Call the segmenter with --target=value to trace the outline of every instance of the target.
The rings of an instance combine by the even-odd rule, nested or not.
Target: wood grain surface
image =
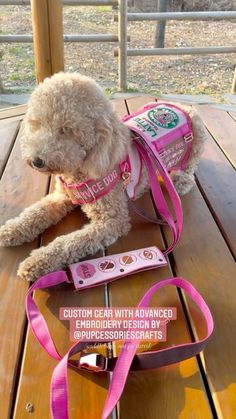
[[[190,417],[194,414],[198,417],[211,418],[211,413],[196,359],[191,359],[178,364],[150,371],[133,373],[129,375],[125,389],[120,401],[119,410],[119,417],[123,419],[133,418],[156,419],[160,417],[164,418]],[[136,306],[147,289],[157,281],[173,276],[170,264],[168,267],[140,273],[123,279],[109,285],[109,300],[111,306]],[[156,345],[151,345],[147,342],[142,342],[139,350],[142,351],[156,348],[160,349],[172,345],[191,341],[181,305],[176,288],[169,287],[161,290],[152,300],[151,306],[170,306],[177,307],[178,321],[171,323],[167,330],[168,336],[167,342]],[[160,248],[164,247],[159,227],[147,222],[131,211],[132,217],[132,230],[127,237],[122,238],[108,249],[107,254],[118,253],[148,246],[156,245]],[[156,99],[152,97],[144,97],[137,99],[130,99],[126,101],[130,113],[147,103]],[[149,215],[155,216],[149,194],[145,194],[136,204]],[[121,347],[120,342],[114,346],[114,354],[118,354]]]
[[[205,372],[205,377],[208,381],[211,392],[219,417],[228,418],[233,418],[235,414],[236,396],[235,380],[236,374],[236,365],[235,360],[236,342],[234,333],[236,321],[235,306],[236,269],[234,260],[204,200],[196,186],[187,196],[183,197],[184,221],[183,233],[179,244],[174,251],[174,265],[176,275],[188,278],[202,295],[211,309],[215,324],[215,329],[212,339],[206,348],[202,357],[202,361]],[[195,335],[199,337],[203,335],[202,319],[193,304],[189,302],[191,315],[193,319],[193,328]]]
[[[19,105],[13,107],[0,109],[0,120],[5,120],[10,119],[11,121],[14,119],[23,119],[24,116],[27,108],[27,105]]]
[[[235,251],[236,247],[235,214],[235,174],[233,167],[236,153],[235,142],[235,114],[216,109],[207,105],[196,106],[208,130],[207,143],[196,176],[196,184],[192,191],[182,198],[184,213],[184,228],[180,242],[169,259],[166,267],[129,276],[107,286],[103,286],[75,293],[70,285],[61,285],[54,288],[35,292],[34,297],[47,322],[59,351],[64,354],[71,345],[69,338],[69,323],[59,320],[59,308],[63,306],[136,306],[144,293],[155,282],[175,275],[185,277],[197,288],[209,305],[215,321],[214,335],[204,352],[199,357],[155,370],[130,374],[118,407],[113,412],[112,419],[145,419],[234,418],[236,410],[236,364],[235,360],[236,344],[234,333],[236,321],[235,301],[236,289]],[[88,221],[79,209],[75,209],[57,225],[47,230],[40,240],[15,248],[0,248],[0,334],[1,338],[0,355],[0,415],[1,419],[32,419],[50,418],[49,405],[49,391],[51,376],[56,363],[43,351],[26,325],[24,299],[29,284],[18,280],[16,273],[19,264],[37,245],[45,245],[58,236],[78,229]],[[44,196],[49,188],[49,179],[26,166],[21,159],[19,143],[19,120],[25,111],[26,106],[4,111],[0,111],[0,194],[0,224],[20,213],[22,209]],[[168,326],[166,343],[150,344],[143,341],[138,351],[160,348],[203,337],[205,333],[205,326],[198,309],[185,295],[174,288],[169,287],[159,291],[152,300],[151,305],[177,307],[178,321],[172,321]],[[100,419],[105,401],[110,377],[105,373],[94,374],[69,370],[69,407],[70,419]],[[132,231],[105,250],[108,255],[153,245],[163,248],[165,240],[170,240],[168,229],[159,227],[142,219],[131,208]],[[113,101],[119,116],[132,112],[147,103],[156,100],[152,95]],[[150,215],[155,215],[149,193],[134,203]],[[121,349],[121,341],[111,347],[102,346],[99,352],[116,356]],[[29,402],[33,406],[30,414],[26,408]],[[51,179],[50,190],[53,189],[54,179]]]
[[[219,227],[233,254],[236,258],[236,224],[235,220],[236,214],[236,171],[222,152],[210,134],[208,133],[204,149],[196,175],[200,188],[209,207],[214,216]]]
[[[10,122],[0,120],[0,178],[2,174],[8,158],[17,135],[19,128],[20,123],[17,121]]]
[[[25,326],[25,313],[24,302],[28,284],[19,280],[16,276],[17,269],[20,262],[27,257],[31,250],[38,246],[37,241],[15,248],[0,248],[0,318],[1,316],[0,329],[1,342],[0,349],[0,363],[2,371],[0,378],[1,418],[4,419],[9,417],[11,409],[12,398],[14,397],[14,387],[16,383],[18,369],[20,360],[22,340]],[[19,136],[18,136],[0,182],[0,216],[1,224],[8,219],[18,215],[24,207],[29,205],[45,195],[47,187],[47,177],[44,177],[26,166],[22,161],[20,154],[19,143]],[[11,134],[15,135],[15,129],[11,130]]]
[[[52,374],[57,362],[50,358],[43,350],[36,341],[31,331],[28,330],[18,393],[14,417],[16,419],[26,419],[29,415],[24,407],[30,402],[34,407],[34,418],[40,419],[50,417],[49,403],[50,387],[50,382]],[[73,343],[69,338],[69,323],[64,321],[59,321],[59,307],[76,307],[105,306],[104,291],[104,286],[94,288],[80,292],[75,292],[73,286],[64,284],[44,291],[38,290],[34,293],[34,297],[37,304],[46,321],[60,354],[64,355]],[[69,388],[69,405],[70,419],[74,419],[80,417],[81,419],[101,417],[102,410],[104,405],[108,384],[109,377],[105,374],[94,374],[82,371],[80,373],[70,369],[68,370]],[[76,209],[57,225],[50,228],[42,235],[42,246],[50,242],[56,237],[73,231],[80,228],[86,223],[86,219],[80,209]],[[107,355],[106,345],[94,351]],[[52,181],[51,191],[53,188],[53,183]]]
[[[235,122],[231,116],[226,112],[221,112],[223,111],[210,106],[200,105],[202,106],[197,106],[198,112],[202,118],[207,128],[231,163],[235,166],[236,164],[236,152],[235,129]]]

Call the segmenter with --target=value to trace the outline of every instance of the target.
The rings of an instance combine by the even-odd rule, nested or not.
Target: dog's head
[[[23,126],[21,145],[23,158],[34,168],[43,172],[50,173],[64,174],[74,177],[78,174],[93,178],[99,178],[115,166],[127,154],[129,147],[129,133],[126,127],[122,124],[113,110],[111,103],[106,97],[100,87],[90,78],[77,74],[58,73],[50,78],[45,79],[35,90],[31,97]]]

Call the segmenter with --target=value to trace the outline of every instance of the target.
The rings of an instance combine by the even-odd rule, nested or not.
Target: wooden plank
[[[38,344],[30,330],[27,335],[26,346],[20,380],[14,416],[15,419],[21,419],[28,418],[28,414],[25,407],[29,401],[34,407],[34,417],[39,419],[43,417],[49,417],[49,401],[50,381],[56,362],[49,357]],[[35,294],[35,298],[46,320],[60,353],[64,354],[72,344],[69,340],[68,324],[59,320],[59,307],[64,306],[78,307],[85,306],[104,306],[104,291],[103,287],[96,288],[79,293],[73,292],[73,287],[68,285],[62,285],[51,290],[39,291]],[[88,417],[101,417],[102,410],[105,402],[107,383],[108,376],[101,374],[94,374],[83,372],[80,374],[74,371],[68,370],[69,384],[69,411],[71,419],[79,417],[84,419]],[[49,230],[44,236],[44,244],[59,234],[64,234],[77,228],[85,221],[77,211],[75,212],[71,214],[62,222]]]
[[[215,103],[215,99],[210,96],[208,96],[204,94],[191,95],[185,94],[162,94],[161,97],[162,100],[168,102],[175,102],[182,103],[186,105],[203,104]]]
[[[52,73],[51,59],[50,44],[50,37],[48,7],[48,0],[41,0],[40,4],[37,0],[31,0],[32,23],[33,33],[33,42],[34,48],[35,62],[36,78],[38,83],[43,81],[45,77],[50,76]]]
[[[17,133],[19,129],[19,123],[18,121],[8,122],[4,121],[0,121],[0,178],[2,174],[8,158],[13,145],[16,138]]]
[[[235,121],[231,118],[227,112],[211,107],[211,106],[200,105],[195,107],[202,118],[207,128],[217,143],[223,151],[231,163],[235,166],[236,162],[236,146],[235,135],[236,125]]]
[[[229,112],[229,114],[236,122],[236,112]]]
[[[24,302],[28,284],[16,278],[16,273],[17,269],[20,262],[27,257],[31,250],[37,246],[37,241],[16,248],[0,248],[0,315],[1,319],[0,326],[1,341],[0,352],[0,363],[2,370],[0,378],[1,419],[6,419],[10,417],[11,406],[17,372],[19,357],[21,353],[21,341],[25,323],[25,315]],[[23,208],[44,196],[47,188],[47,177],[42,176],[25,165],[22,161],[20,156],[19,141],[19,135],[3,174],[0,184],[0,219],[2,224],[8,219],[13,217],[19,214]]]
[[[184,210],[184,227],[182,236],[179,244],[174,251],[174,266],[176,275],[189,279],[202,295],[211,309],[215,324],[214,334],[202,357],[203,365],[219,417],[231,418],[235,417],[236,395],[236,386],[235,382],[236,372],[235,354],[236,344],[234,333],[236,319],[235,306],[236,285],[235,280],[236,273],[235,264],[231,254],[197,187],[195,187],[190,193],[182,198]],[[195,334],[200,335],[195,329],[195,325],[199,325],[198,331],[202,322],[199,317],[193,304],[188,302],[192,319],[194,320],[194,326]]]
[[[236,207],[236,194],[234,193],[236,182],[236,172],[223,153],[212,138],[210,134],[208,134],[204,149],[196,175],[200,187],[206,201],[212,212],[221,231],[233,254],[236,256],[236,225],[235,221]]]
[[[1,109],[0,112],[0,120],[14,117],[18,116],[22,117],[25,113],[27,109],[27,105],[17,105],[19,106],[10,107],[5,109]]]
[[[59,72],[64,70],[64,44],[63,35],[62,2],[61,0],[48,0],[48,18],[49,36],[50,46],[51,64],[51,68],[52,74]]]
[[[121,99],[115,100],[114,99],[112,100],[113,106],[118,116],[121,117],[126,114],[128,113],[126,105],[125,100]]]
[[[34,410],[34,418],[39,419],[49,417],[49,401],[50,381],[56,362],[46,354],[36,341],[31,331],[28,330],[24,354],[24,362],[22,368],[16,402],[14,415],[14,419],[24,419],[28,418],[28,412],[24,409],[28,402],[32,403]],[[74,292],[73,287],[66,284],[50,290],[38,291],[35,294],[35,299],[45,318],[60,353],[64,355],[72,344],[69,340],[68,324],[59,320],[59,308],[65,306],[71,307],[96,306],[105,306],[103,286],[78,293]],[[108,375],[100,374],[92,374],[87,372],[78,373],[69,369],[68,373],[69,383],[69,409],[70,419],[75,419],[79,417],[85,419],[89,417],[93,418],[101,416],[106,396],[106,390],[108,386]],[[57,225],[47,230],[43,235],[43,240],[42,244],[45,245],[56,237],[60,235],[68,233],[80,228],[87,221],[80,209],[76,209]],[[104,347],[96,348],[95,352],[106,353],[106,344]]]
[[[150,95],[145,95],[143,96],[139,96],[126,99],[126,103],[131,112],[134,112],[132,111],[136,110],[149,103],[154,102],[158,99],[154,96]]]
[[[157,411],[162,418],[179,417],[180,412],[185,417],[191,417],[193,413],[198,417],[210,418],[211,414],[206,395],[195,358],[178,364],[156,370],[130,374],[119,407],[120,417],[138,417],[146,419],[157,417]],[[109,285],[109,300],[111,306],[136,306],[144,293],[156,281],[172,276],[171,270],[167,267],[133,275]],[[161,238],[159,228],[145,221],[132,213],[132,230],[127,237],[122,238],[108,249],[108,255],[156,244],[161,249],[163,245]],[[169,345],[185,342],[190,340],[181,305],[178,300],[177,291],[173,288],[162,289],[152,300],[152,306],[176,306],[178,313],[178,321],[171,323],[168,329],[168,339],[166,343],[160,343],[156,346],[160,349]],[[139,204],[146,213],[154,215],[149,196],[147,194],[139,200]],[[133,111],[153,98],[145,98],[131,99],[127,101],[129,109]],[[119,343],[114,348],[114,354],[119,352]],[[156,348],[151,346],[149,350]]]
[[[192,411],[198,417],[210,418],[211,415],[207,399],[195,359],[191,359],[171,366],[139,373],[131,373],[120,402],[120,417],[138,417],[147,419],[156,417],[156,411],[164,419],[172,417],[178,417],[180,410],[185,417],[191,417]],[[154,282],[173,276],[169,268],[162,268],[126,277],[109,286],[109,298],[111,306],[119,306],[132,307],[136,306],[143,295]],[[160,291],[152,300],[152,306],[170,306],[177,307],[178,321],[172,322],[168,328],[168,342],[149,346],[148,342],[142,344],[147,345],[147,350],[161,349],[167,346],[190,341],[181,305],[178,300],[177,291],[169,287]],[[162,245],[158,229],[152,225],[132,216],[132,230],[127,237],[122,238],[115,244],[109,248],[109,255],[156,244],[160,249]],[[148,202],[147,195],[138,202],[147,213],[151,214],[151,207]],[[114,350],[114,354],[119,353],[119,344]],[[139,351],[145,351],[142,346]]]

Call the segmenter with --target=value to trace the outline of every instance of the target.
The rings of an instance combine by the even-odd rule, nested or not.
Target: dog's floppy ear
[[[83,167],[89,175],[91,177],[95,179],[101,177],[111,169],[122,159],[128,148],[128,141],[129,135],[127,135],[127,130],[114,113],[111,118],[101,117],[95,121],[95,140],[93,148],[89,151],[86,159],[85,159]]]
[[[112,126],[109,121],[104,118],[98,118],[95,123],[95,129],[94,127],[95,133],[94,144],[92,148],[87,152],[87,156],[85,160],[83,165],[83,169],[87,172],[90,177],[95,179],[101,177],[106,170],[110,165],[110,153],[112,141],[112,137],[113,131]]]

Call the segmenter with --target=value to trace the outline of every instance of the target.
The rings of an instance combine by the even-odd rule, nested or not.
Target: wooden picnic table
[[[236,242],[236,178],[234,167],[236,156],[236,114],[217,109],[212,106],[201,105],[195,106],[203,119],[208,131],[205,150],[196,174],[196,185],[190,193],[182,198],[184,213],[184,228],[180,242],[169,258],[167,267],[135,274],[111,284],[75,293],[69,285],[61,285],[51,289],[35,292],[34,297],[46,319],[59,351],[64,354],[70,345],[68,323],[59,320],[59,306],[136,306],[146,290],[156,281],[176,275],[189,279],[202,295],[211,309],[215,323],[214,335],[204,352],[195,358],[163,368],[130,374],[119,404],[112,417],[126,419],[164,419],[187,418],[206,419],[214,417],[229,419],[236,417],[236,276],[235,264]],[[56,363],[41,348],[28,328],[25,313],[24,300],[29,284],[18,279],[16,273],[19,263],[28,256],[31,250],[83,225],[86,220],[80,209],[76,209],[59,224],[49,229],[37,240],[17,248],[0,248],[0,343],[0,419],[50,418],[49,405],[49,389],[51,376]],[[31,169],[22,162],[19,148],[20,128],[26,107],[20,106],[13,109],[0,111],[0,225],[23,209],[42,197],[53,187],[53,180]],[[109,379],[107,374],[69,371],[69,403],[70,419],[99,419],[105,402]],[[177,307],[178,320],[168,325],[168,342],[157,344],[160,348],[203,337],[205,330],[204,322],[197,308],[180,290],[167,287],[159,292],[152,301],[152,305]],[[132,231],[106,250],[107,255],[152,245],[162,248],[169,235],[168,229],[159,227],[147,222],[132,211]],[[115,106],[119,115],[134,111],[154,98],[142,96],[124,100],[115,100]],[[136,204],[150,214],[154,213],[150,198],[147,193]],[[99,349],[111,356],[119,351],[118,345]]]

